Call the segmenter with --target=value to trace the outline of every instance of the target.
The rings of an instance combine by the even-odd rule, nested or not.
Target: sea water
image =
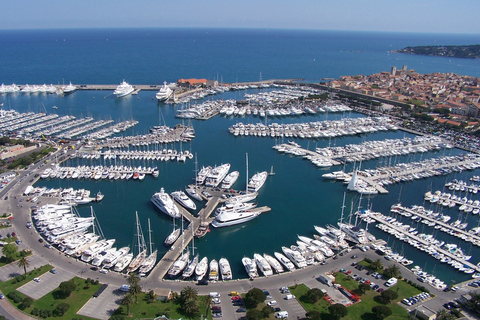
[[[453,72],[465,75],[480,76],[480,62],[475,60],[438,58],[397,54],[388,51],[409,45],[432,44],[466,44],[479,42],[475,36],[397,34],[325,31],[180,29],[136,29],[132,30],[70,30],[0,31],[0,39],[5,45],[0,55],[2,66],[1,82],[23,84],[62,83],[66,82],[115,84],[124,80],[136,84],[153,84],[191,77],[215,79],[231,82],[278,78],[302,78],[310,81],[350,74],[370,74],[405,65],[422,73],[437,72]],[[279,139],[250,137],[235,137],[228,133],[228,127],[239,121],[246,123],[269,122],[287,123],[329,120],[363,116],[352,112],[337,114],[307,115],[289,118],[285,117],[263,120],[253,116],[241,118],[217,116],[207,121],[191,121],[197,135],[191,142],[171,144],[169,148],[188,150],[197,155],[198,166],[231,163],[231,169],[240,171],[240,176],[233,188],[243,190],[246,183],[246,153],[249,159],[249,176],[272,167],[276,175],[268,177],[256,200],[260,206],[270,206],[272,210],[245,224],[212,230],[207,236],[195,242],[195,251],[211,259],[229,258],[235,278],[246,277],[240,258],[258,253],[272,253],[295,243],[298,234],[312,237],[314,225],[336,224],[341,215],[342,200],[346,187],[340,183],[322,179],[321,174],[342,168],[319,169],[301,158],[280,154],[271,147],[277,143],[286,142]],[[103,201],[92,206],[107,238],[117,239],[117,247],[134,244],[135,212],[138,212],[145,234],[149,217],[152,227],[152,240],[161,253],[167,251],[162,242],[173,228],[171,219],[151,205],[150,197],[162,187],[168,192],[182,189],[193,180],[195,173],[194,159],[184,163],[170,162],[102,160],[90,164],[158,166],[160,171],[159,179],[148,177],[143,181],[40,180],[38,186],[83,188],[106,194]],[[119,121],[135,118],[140,123],[119,136],[145,134],[152,126],[162,124],[172,126],[183,121],[174,117],[176,106],[159,103],[154,99],[154,91],[141,91],[138,95],[117,99],[108,91],[79,91],[67,96],[18,94],[0,96],[4,109],[53,113]],[[404,205],[423,204],[423,193],[432,190],[442,190],[444,183],[455,178],[467,180],[475,173],[465,172],[388,186],[389,194],[364,198],[360,205],[388,215],[391,204],[400,202]],[[397,241],[371,225],[367,229],[377,236],[386,239],[391,247],[442,279],[466,280],[469,276],[452,270],[450,266],[438,263],[426,254]],[[399,131],[378,133],[332,139],[308,140],[291,139],[309,149],[375,140],[409,137],[413,135]],[[454,149],[387,159],[392,163],[414,161],[430,157],[463,153]],[[463,241],[437,232],[436,237],[449,243],[459,244],[464,251],[474,256],[471,262],[477,263],[478,249]],[[230,92],[208,99],[241,99],[245,93],[256,93],[259,89]],[[354,193],[347,193],[345,215],[359,207],[359,197]],[[362,162],[363,169],[387,164],[385,159]],[[459,215],[458,209],[437,208],[456,220]],[[470,228],[478,225],[479,218],[470,214],[466,218]],[[90,160],[70,159],[64,165],[89,164]],[[77,206],[81,216],[90,215],[90,206]],[[420,224],[419,232],[434,233],[434,229]],[[353,170],[351,163],[344,169]]]

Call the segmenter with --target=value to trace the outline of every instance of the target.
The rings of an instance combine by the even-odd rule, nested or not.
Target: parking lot
[[[7,281],[13,278],[22,274],[24,274],[24,270],[18,266],[18,262],[14,262],[0,268],[0,281]],[[32,256],[27,257],[28,263],[29,261],[29,265],[27,268],[27,272],[28,272],[36,268],[38,268],[46,264],[44,260],[41,258],[35,255],[30,255]]]
[[[18,288],[18,291],[36,300],[42,297],[55,289],[59,286],[61,282],[67,281],[73,278],[73,275],[64,271],[59,270],[56,274],[50,273],[52,272],[47,272],[41,276],[38,277],[39,281],[38,282],[33,280]]]
[[[113,286],[109,286],[97,298],[91,297],[87,302],[77,313],[77,314],[93,318],[102,319],[106,319],[110,318],[114,311],[120,306],[120,302],[123,297],[126,293],[119,290],[118,291],[119,287]]]

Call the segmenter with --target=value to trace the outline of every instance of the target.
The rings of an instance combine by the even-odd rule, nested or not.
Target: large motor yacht
[[[126,96],[130,94],[135,90],[133,86],[124,81],[115,89],[117,90],[113,91],[117,98]]]
[[[164,188],[161,188],[160,192],[155,193],[152,197],[151,200],[154,205],[163,212],[174,218],[180,218],[181,214],[178,208],[175,204],[170,196],[171,195],[166,194]]]
[[[168,87],[166,82],[164,82],[164,84],[157,93],[156,96],[156,97],[159,101],[163,101],[168,99],[173,93],[173,90],[169,87]]]

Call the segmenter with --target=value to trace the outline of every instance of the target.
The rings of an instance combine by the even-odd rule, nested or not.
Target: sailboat
[[[195,255],[194,252],[195,246],[194,248],[194,243],[193,228],[191,228],[192,230],[192,254],[194,257],[188,264],[184,271],[183,272],[182,277],[185,279],[190,278],[193,274],[198,263],[199,259],[199,254]]]
[[[227,204],[231,203],[242,202],[246,202],[254,199],[258,196],[258,192],[249,190],[248,185],[249,182],[248,177],[248,153],[246,153],[246,189],[244,194],[233,196],[226,201]]]
[[[157,250],[153,251],[152,244],[151,236],[150,219],[148,219],[149,239],[149,255],[143,262],[139,269],[139,274],[145,274],[152,270],[155,265],[157,258]]]
[[[173,219],[173,229],[172,233],[168,235],[164,242],[165,245],[168,246],[172,245],[178,238],[180,236],[181,230],[182,229],[176,229],[175,220],[174,216]]]
[[[203,200],[199,193],[197,192],[198,188],[197,184],[197,180],[196,178],[198,174],[198,167],[197,156],[195,153],[195,186],[189,186],[186,188],[186,192],[193,198],[199,201],[201,201]]]
[[[130,263],[127,269],[127,273],[133,272],[137,270],[142,264],[146,257],[146,247],[143,235],[138,217],[138,213],[136,211],[136,229],[138,254]]]
[[[275,172],[273,170],[273,166],[272,164],[271,169],[269,173],[269,175],[275,175]]]

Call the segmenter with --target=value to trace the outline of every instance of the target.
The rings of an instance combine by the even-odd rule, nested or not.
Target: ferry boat
[[[228,260],[225,258],[221,258],[219,261],[219,267],[222,278],[222,280],[230,280],[233,278],[232,274],[231,267]]]
[[[223,164],[212,169],[212,170],[205,180],[205,185],[211,187],[217,187],[225,177],[227,175],[230,168],[230,164],[228,162],[227,164]]]
[[[159,209],[163,212],[172,217],[176,218],[180,218],[182,215],[170,196],[166,193],[165,192],[164,188],[162,187],[160,191],[154,194],[151,199],[152,203]]]
[[[262,272],[264,276],[269,276],[273,275],[273,271],[269,263],[268,262],[262,255],[255,253],[254,256],[254,258],[259,270]]]
[[[182,191],[175,191],[171,193],[172,198],[176,201],[181,205],[187,209],[192,210],[196,210],[196,204]]]
[[[114,92],[114,93],[116,96],[118,98],[126,96],[130,94],[135,90],[134,87],[123,80],[123,82],[118,86]]]
[[[283,269],[282,265],[277,259],[270,255],[266,254],[262,255],[265,259],[270,265],[275,272],[280,273],[284,272],[284,267]]]
[[[249,192],[257,192],[264,184],[268,176],[268,172],[266,171],[262,171],[264,172],[257,173],[253,175],[249,182],[247,187]]]
[[[210,261],[209,268],[209,281],[218,281],[219,277],[219,265],[217,261],[218,260],[213,259]]]
[[[166,100],[173,94],[173,90],[169,87],[168,88],[167,83],[165,80],[164,84],[156,94],[156,99],[160,101],[162,101]]]
[[[256,278],[258,277],[258,273],[256,264],[255,260],[251,259],[247,257],[243,257],[245,258],[242,258],[242,264],[243,264],[248,275],[250,279]]]
[[[222,182],[221,187],[223,189],[230,189],[237,180],[239,176],[239,172],[238,171],[234,171],[230,173],[229,173]]]

